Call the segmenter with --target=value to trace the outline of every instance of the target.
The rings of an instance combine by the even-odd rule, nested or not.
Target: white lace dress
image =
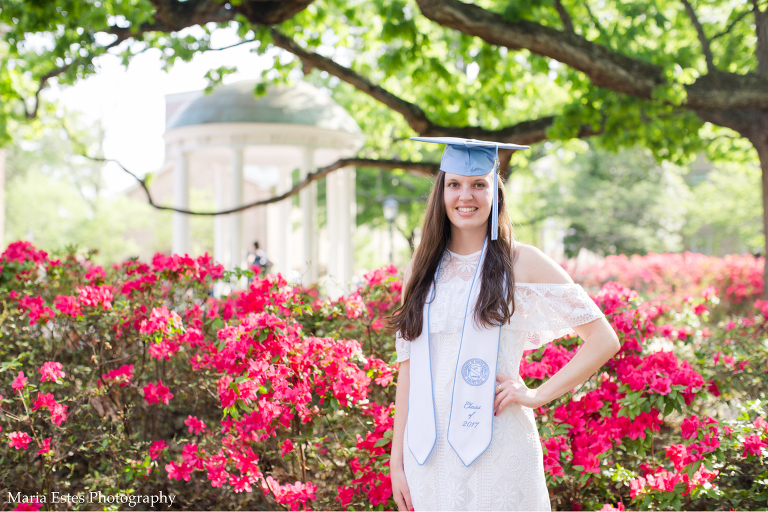
[[[488,449],[469,467],[465,467],[448,443],[446,437],[456,363],[460,346],[463,316],[473,276],[481,253],[463,256],[447,251],[438,278],[435,300],[430,309],[430,346],[437,433],[436,445],[424,465],[419,466],[408,448],[407,428],[404,440],[404,469],[415,510],[550,510],[549,494],[546,487],[542,449],[532,409],[512,403],[494,418],[492,440]],[[523,352],[573,332],[571,328],[605,316],[578,284],[562,284],[516,283],[515,292],[516,310],[510,322],[502,327],[499,351],[498,372],[517,378]],[[409,341],[396,346],[399,362],[409,359]]]

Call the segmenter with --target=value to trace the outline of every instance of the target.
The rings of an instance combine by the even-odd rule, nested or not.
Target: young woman
[[[514,241],[503,188],[493,156],[500,144],[455,139],[417,139],[447,144],[437,179],[429,198],[421,242],[405,271],[402,304],[389,321],[396,332],[399,369],[390,471],[394,498],[400,510],[551,510],[545,479],[542,450],[532,409],[547,404],[585,381],[620,349],[618,338],[596,305],[562,268],[536,248]],[[557,373],[537,389],[527,389],[518,373],[522,353],[573,331],[585,341],[579,352]]]

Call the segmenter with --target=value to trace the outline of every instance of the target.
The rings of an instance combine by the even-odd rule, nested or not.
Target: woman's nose
[[[472,198],[471,189],[467,187],[461,187],[459,198],[461,200],[471,200]]]

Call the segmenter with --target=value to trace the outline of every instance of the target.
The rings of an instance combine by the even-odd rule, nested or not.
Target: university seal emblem
[[[462,367],[461,373],[464,380],[470,385],[475,386],[479,386],[486,382],[490,373],[488,364],[481,359],[474,358],[466,361]]]

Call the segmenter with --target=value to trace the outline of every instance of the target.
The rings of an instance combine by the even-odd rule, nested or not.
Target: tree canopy
[[[401,162],[406,170],[411,162],[437,159],[437,149],[406,140],[409,135],[457,136],[527,144],[590,137],[605,148],[645,146],[657,159],[680,163],[702,150],[711,158],[759,160],[763,169],[764,204],[768,194],[768,0],[644,0],[599,2],[592,0],[484,0],[471,4],[453,0],[379,0],[344,2],[336,0],[241,1],[197,0],[69,0],[39,1],[3,0],[0,15],[3,33],[0,75],[1,122],[36,117],[41,91],[53,78],[66,85],[97,71],[93,60],[107,52],[120,54],[126,63],[137,53],[157,48],[168,66],[213,49],[210,36],[217,27],[235,26],[241,43],[250,45],[257,54],[281,50],[259,87],[302,77],[327,86],[358,122],[369,137],[360,157]],[[518,153],[503,162],[505,172],[525,164],[530,154]],[[222,67],[207,73],[213,87],[234,70]]]

